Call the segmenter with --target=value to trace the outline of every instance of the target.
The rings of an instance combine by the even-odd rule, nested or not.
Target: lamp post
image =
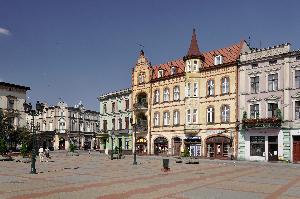
[[[134,129],[133,134],[133,141],[134,139],[133,146],[134,144],[133,149],[133,165],[137,165],[136,156],[136,125],[138,124],[133,123],[133,119],[131,117],[130,121],[133,128]]]
[[[111,131],[111,135],[110,133],[111,139],[111,160],[113,160],[113,147],[114,137],[115,139],[114,131]]]
[[[31,104],[32,103],[26,103],[25,101],[23,105],[25,113],[29,114],[32,118],[31,129],[33,134],[32,138],[33,144],[32,152],[31,167],[31,174],[36,174],[36,167],[35,169],[36,157],[37,144],[36,135],[36,131],[34,123],[34,117],[39,115],[43,112],[44,106],[44,104],[37,101],[35,111],[33,108]]]

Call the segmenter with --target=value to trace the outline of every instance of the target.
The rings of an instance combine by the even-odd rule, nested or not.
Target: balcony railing
[[[133,107],[135,110],[142,109],[147,109],[148,107],[148,103],[146,102],[137,102],[139,103],[135,103],[133,106]]]
[[[282,119],[280,118],[274,117],[272,118],[265,118],[253,119],[255,118],[249,119],[243,119],[242,122],[243,128],[249,129],[250,128],[277,128],[281,127],[282,123]]]

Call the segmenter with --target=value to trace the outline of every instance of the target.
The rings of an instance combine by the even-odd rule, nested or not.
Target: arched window
[[[173,123],[174,127],[175,125],[179,125],[180,119],[180,115],[179,110],[175,110],[173,113]]]
[[[208,80],[207,85],[207,95],[209,96],[213,96],[214,94],[214,80]]]
[[[214,123],[214,108],[211,106],[210,105],[207,109],[207,123]]]
[[[141,72],[138,76],[138,82],[139,84],[144,83],[145,77],[145,73]]]
[[[168,126],[170,123],[170,113],[167,111],[163,113],[163,124],[164,126]]]
[[[154,115],[154,126],[157,126],[155,127],[159,126],[159,125],[160,121],[159,123],[160,117],[159,116],[159,112],[155,112]]]
[[[179,86],[175,86],[173,89],[173,99],[174,101],[178,101],[180,98],[180,93]]]
[[[223,77],[221,81],[222,89],[222,94],[228,94],[229,92],[229,77]]]
[[[224,122],[229,122],[230,120],[230,109],[228,105],[223,105],[221,108],[221,121]]]
[[[154,103],[159,103],[160,99],[159,101],[160,97],[160,94],[158,89],[154,91]]]
[[[165,88],[163,92],[163,100],[164,102],[168,102],[169,100],[169,89],[167,88]]]

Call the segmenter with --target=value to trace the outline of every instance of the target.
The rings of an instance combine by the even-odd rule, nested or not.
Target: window
[[[107,105],[105,103],[103,106],[103,113],[107,113]]]
[[[300,88],[300,70],[296,70],[295,73],[295,86],[296,88]]]
[[[250,156],[264,156],[265,150],[265,137],[263,136],[250,136]]]
[[[259,76],[255,76],[257,77],[251,77],[251,93],[258,93],[259,91]]]
[[[159,94],[159,90],[155,90],[154,95],[154,103],[159,103],[159,98],[160,98]]]
[[[145,73],[140,73],[138,77],[138,82],[139,84],[144,83],[145,75]]]
[[[163,72],[164,72],[161,68],[158,72],[158,78],[159,78],[164,76]]]
[[[278,104],[276,103],[268,103],[268,117],[276,117],[276,111],[278,108]]]
[[[196,82],[194,82],[194,96],[197,97],[198,95],[198,83]]]
[[[14,99],[12,99],[8,98],[7,109],[9,110],[13,110],[14,108]]]
[[[125,102],[125,110],[129,110],[129,99],[126,99]]]
[[[123,119],[119,118],[119,130],[123,129],[122,128],[122,120]]]
[[[173,89],[173,99],[174,101],[178,101],[180,98],[180,93],[179,86],[175,86]]]
[[[129,138],[125,138],[125,150],[128,150],[129,148],[129,141],[130,143]]]
[[[173,122],[174,126],[179,125],[179,116],[180,118],[179,110],[175,110],[173,113]]]
[[[112,102],[112,113],[116,112],[115,111],[115,102]]]
[[[112,130],[115,130],[115,119],[113,117],[112,122]]]
[[[191,70],[191,62],[189,60],[187,63],[187,72],[190,72]]]
[[[174,65],[171,69],[171,75],[173,75],[177,74],[177,70],[175,66]]]
[[[193,114],[192,121],[193,123],[197,123],[197,117],[198,119],[197,113],[198,113],[197,109],[193,109]]]
[[[187,123],[190,124],[191,122],[191,113],[189,108],[187,111]]]
[[[198,63],[196,59],[194,62],[193,69],[195,71],[199,71],[197,69],[197,65]]]
[[[252,66],[252,69],[256,69],[258,66],[258,64],[256,63],[254,63],[250,66]]]
[[[106,133],[107,129],[107,120],[103,120],[103,131],[105,131]]]
[[[250,118],[255,118],[255,119],[259,118],[259,104],[252,104],[254,105],[250,105]]]
[[[125,117],[125,129],[129,129],[129,117]]]
[[[300,56],[298,56],[297,55],[296,60],[300,60]]]
[[[163,115],[163,122],[164,126],[165,126],[169,125],[170,115],[170,113],[168,112],[164,112]]]
[[[230,109],[228,105],[223,105],[221,108],[221,121],[225,123],[230,121]]]
[[[168,102],[169,100],[169,89],[167,88],[165,88],[163,94],[163,100],[164,102]]]
[[[207,123],[214,123],[214,108],[212,107],[208,107],[207,110]]]
[[[229,78],[228,77],[224,77],[224,79],[223,77],[221,81],[223,82],[221,82],[222,86],[222,94],[228,94],[229,92]]]
[[[299,120],[300,118],[300,101],[295,101],[295,120]]]
[[[217,57],[216,55],[214,61],[216,66],[217,65],[224,63],[223,62],[223,57],[221,55],[217,55]]]
[[[159,112],[155,112],[157,113],[154,113],[154,126],[157,126],[155,127],[159,126],[159,118],[160,120],[159,116]]]
[[[189,97],[190,97],[191,93],[191,84],[189,82],[187,85],[187,88],[186,92],[187,90],[186,96]]]
[[[268,77],[268,89],[269,91],[273,91],[278,90],[278,74],[269,74]]]
[[[207,89],[208,88],[207,92],[208,90],[208,96],[213,96],[214,94],[214,80],[209,80],[208,83],[207,87],[208,85]]]
[[[269,61],[269,64],[272,65],[277,63],[277,60],[273,60]]]

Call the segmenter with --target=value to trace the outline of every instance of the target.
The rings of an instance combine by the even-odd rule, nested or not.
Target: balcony
[[[136,110],[143,110],[148,109],[148,103],[146,102],[140,102],[133,104],[133,109]]]
[[[268,118],[248,119],[244,119],[242,120],[242,124],[244,129],[257,128],[280,128],[282,124],[282,120],[281,118],[273,117],[272,118]]]

